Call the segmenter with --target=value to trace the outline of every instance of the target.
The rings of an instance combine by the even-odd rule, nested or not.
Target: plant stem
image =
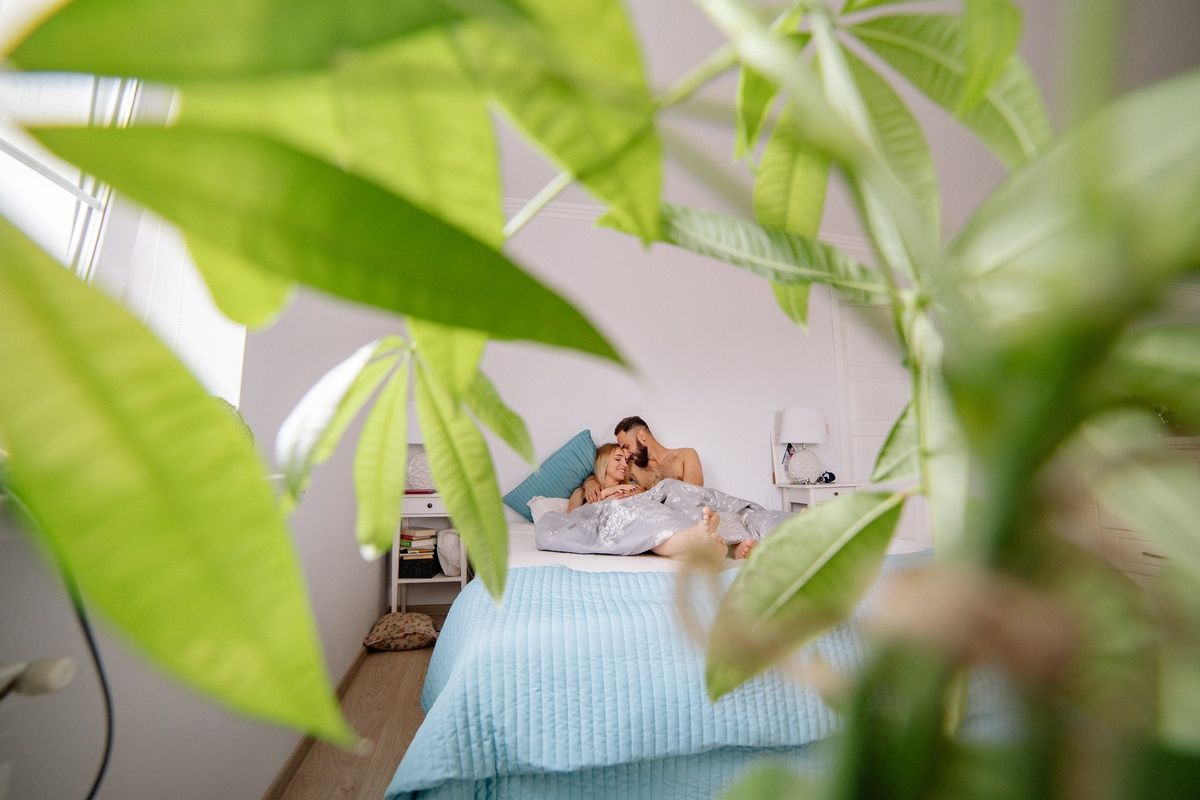
[[[654,100],[654,107],[659,110],[676,105],[688,99],[700,89],[738,63],[733,44],[726,44],[719,48],[675,82],[662,94]]]
[[[543,187],[530,201],[515,214],[503,228],[503,234],[507,239],[514,235],[543,208],[573,183],[574,177],[570,170],[564,170]]]
[[[651,103],[651,115],[683,102],[703,87],[737,63],[736,54],[731,44],[719,48],[680,78]],[[513,236],[538,213],[574,182],[576,176],[569,170],[563,170],[548,183],[504,225],[503,233],[506,238]]]

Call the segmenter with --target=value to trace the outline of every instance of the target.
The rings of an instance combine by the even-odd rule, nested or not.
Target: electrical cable
[[[81,598],[65,565],[60,565],[72,599],[72,604],[81,628],[87,642],[103,697],[105,716],[105,740],[102,758],[91,787],[87,795],[87,800],[94,800],[110,764],[114,737],[114,719],[111,689],[99,649]]]
[[[114,739],[114,715],[111,688],[99,649],[79,591],[72,574],[60,555],[51,545],[50,549],[86,641],[102,693],[105,717],[105,738],[102,758],[87,795],[87,800],[95,800],[110,763]],[[0,486],[0,494],[10,499],[20,510],[28,525],[38,527],[36,519],[22,499],[10,486]]]

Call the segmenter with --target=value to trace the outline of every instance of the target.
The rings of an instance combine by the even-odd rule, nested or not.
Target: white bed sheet
[[[564,553],[540,550],[536,547],[534,525],[529,523],[509,522],[509,568],[544,566],[564,566],[577,571],[590,572],[677,571],[685,565],[682,561],[652,554],[625,556]],[[889,547],[888,554],[911,553],[927,549],[926,545],[896,538]],[[726,565],[726,569],[735,567],[739,564],[731,559]]]
[[[566,553],[537,550],[533,523],[513,523],[509,524],[509,568],[543,566],[564,566],[577,571],[588,572],[677,571],[683,565],[680,561],[652,554],[629,556]]]

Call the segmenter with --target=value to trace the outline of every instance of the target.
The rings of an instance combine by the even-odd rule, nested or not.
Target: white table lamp
[[[805,484],[815,483],[823,471],[820,460],[815,453],[807,449],[806,445],[824,443],[829,436],[824,413],[820,408],[785,408],[779,414],[779,428],[777,434],[778,443],[792,446],[791,455],[786,459],[785,473],[794,482]]]

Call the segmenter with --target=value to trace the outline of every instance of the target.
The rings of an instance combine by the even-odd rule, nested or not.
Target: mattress
[[[633,556],[578,554],[538,550],[535,541],[534,525],[527,523],[510,523],[509,534],[509,569],[557,566],[580,572],[678,572],[683,566],[681,561],[649,553]],[[727,567],[736,567],[731,559]]]

